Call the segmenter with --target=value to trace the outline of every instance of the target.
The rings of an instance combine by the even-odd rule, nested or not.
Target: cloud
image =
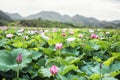
[[[85,16],[99,18],[97,19],[104,20],[104,19],[107,20],[120,19],[120,9],[119,11],[120,7],[120,0],[0,0],[0,8],[1,10],[14,13],[15,12],[17,12],[23,15],[24,16],[31,15],[29,14],[34,14],[41,11],[46,11],[46,10],[50,11],[54,11],[58,12],[62,14],[68,14],[72,16],[76,14],[84,15]]]
[[[111,0],[115,2],[120,2],[120,0]]]

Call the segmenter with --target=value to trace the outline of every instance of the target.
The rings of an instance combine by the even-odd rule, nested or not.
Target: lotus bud
[[[54,75],[58,73],[58,67],[56,65],[53,65],[52,67],[51,65],[50,72],[53,76]]]
[[[18,64],[22,63],[22,54],[19,54],[16,58],[17,65]]]
[[[91,38],[96,38],[96,34],[91,34]]]
[[[83,38],[83,34],[79,34],[78,38],[79,36],[79,38]]]
[[[98,36],[95,34],[91,34],[91,38],[93,38],[94,40],[94,38],[98,39]]]
[[[62,36],[66,36],[66,33],[62,33]]]
[[[62,49],[62,43],[57,43],[55,47],[55,48],[59,50],[60,49]]]
[[[7,34],[6,37],[8,38],[12,38],[13,36],[13,34]]]

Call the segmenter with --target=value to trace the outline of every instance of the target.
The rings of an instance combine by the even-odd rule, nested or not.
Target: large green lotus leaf
[[[6,44],[7,40],[8,39],[3,38],[5,39],[1,39],[0,42],[0,47],[4,46]]]
[[[100,46],[96,44],[93,42],[89,42],[87,43],[90,47],[91,45],[91,48],[95,50],[99,50]]]
[[[118,53],[111,53],[114,58],[115,56],[115,59],[120,60],[120,52],[116,52]]]
[[[62,75],[64,75],[68,73],[69,71],[74,70],[78,70],[78,67],[74,65],[68,65],[70,66],[65,66],[62,68],[61,68],[59,73]]]
[[[68,74],[67,76],[67,80],[86,80],[85,77],[82,77],[78,75]]]
[[[87,64],[87,65],[80,67],[80,70],[84,72],[86,72],[87,75],[89,75],[93,74],[93,72],[91,68],[92,68],[92,65]]]
[[[83,48],[87,51],[89,51],[93,50],[91,44],[90,46],[90,42],[86,43],[85,43]]]
[[[110,58],[102,64],[104,64],[104,65],[108,66],[113,63],[113,62],[115,58],[113,57]]]
[[[25,68],[23,67],[27,67],[27,64],[31,62],[33,60],[29,57],[31,56],[31,52],[30,54],[27,50],[19,48],[20,49],[15,49],[10,52],[5,50],[1,50],[0,53],[0,70],[5,72],[11,69],[15,71],[16,71],[16,70],[18,66],[16,62],[16,59],[17,55],[21,53],[22,55],[22,63],[20,65],[20,69]]]
[[[74,41],[70,42],[67,42],[67,46],[71,46],[73,48],[79,44],[78,42]]]
[[[42,56],[42,53],[38,51],[31,50],[30,53],[32,53],[32,59],[36,59],[35,60]]]
[[[120,63],[119,62],[115,62],[114,64],[108,66],[102,65],[101,73],[104,74],[108,74],[112,76],[116,76],[116,75],[120,74],[119,70],[120,68]],[[81,70],[86,72],[88,75],[92,75],[94,73],[100,74],[100,64],[98,64],[95,66],[94,66],[87,64],[87,65],[82,67]]]
[[[119,80],[113,77],[105,77],[101,79],[104,80]]]
[[[34,39],[32,39],[28,41],[28,45],[33,45],[31,44],[36,42],[36,40]]]
[[[55,33],[51,36],[54,38],[50,38],[48,41],[48,44],[51,45],[53,45],[57,43],[61,43],[65,40],[59,35],[61,34]]]
[[[86,72],[82,72],[81,70],[74,70],[78,73],[76,74],[82,77],[85,77],[86,76]]]
[[[115,48],[120,46],[120,42],[116,42],[111,45],[111,49],[115,49]]]
[[[65,60],[70,64],[78,63],[80,60],[81,59],[83,58],[83,55],[79,57],[75,57],[69,56],[71,57],[66,57]]]
[[[120,68],[119,70],[112,72],[111,72],[110,76],[114,77],[120,74]]]
[[[96,44],[95,44],[92,46],[94,50],[99,50],[100,46]]]
[[[101,77],[100,74],[96,73],[94,74],[92,74],[89,79],[90,80],[100,80]]]
[[[56,76],[57,78],[53,80],[69,80],[64,76],[63,76],[58,73]]]
[[[8,58],[7,57],[5,56],[10,54],[6,51],[4,50],[1,50],[0,53],[0,70],[3,71],[8,71],[10,69],[9,64],[10,60],[8,59],[9,58],[12,56],[8,56]],[[10,59],[13,60],[12,58]]]
[[[111,44],[109,42],[105,41],[98,41],[97,43],[100,47],[101,48],[107,50],[109,49]]]
[[[19,80],[27,80],[29,79],[19,78]],[[18,80],[18,78],[14,78],[13,80]]]
[[[27,48],[27,47],[26,43],[22,42],[17,42],[13,44],[14,47],[19,48]]]
[[[40,47],[40,49],[44,54],[51,55],[49,54],[53,53],[53,49],[49,48],[46,48]]]
[[[47,59],[46,65],[51,64],[53,65],[53,62],[58,63],[62,65],[69,65],[69,62],[64,59],[63,58],[58,56],[59,57],[51,58],[48,60]]]
[[[102,60],[101,59],[97,57],[94,57],[92,58],[98,62],[102,62]]]
[[[44,77],[49,77],[53,74],[50,73],[50,69],[48,68],[40,68],[38,72],[38,73],[41,77],[41,75]]]
[[[61,53],[65,55],[65,53],[68,57],[69,55],[72,56],[73,55],[74,56],[78,56],[79,55],[79,51],[77,50],[81,47],[73,47],[75,48],[69,47],[65,47],[67,48],[62,49]]]

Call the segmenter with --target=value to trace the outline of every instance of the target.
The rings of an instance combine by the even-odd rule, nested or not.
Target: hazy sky
[[[17,12],[18,13],[22,15],[23,16],[28,16],[28,15],[37,13],[41,11],[54,11],[58,12],[62,14],[67,14],[71,16],[75,15],[76,14],[77,14],[89,17],[94,17],[100,20],[109,20],[107,21],[119,19],[120,21],[120,0],[0,0],[0,10],[2,10],[6,12],[15,13]]]

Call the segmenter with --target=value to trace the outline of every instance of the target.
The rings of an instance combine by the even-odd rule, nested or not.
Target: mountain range
[[[16,13],[10,13],[6,12],[6,13],[11,19],[15,20],[24,19],[20,14]]]
[[[120,24],[120,20],[115,20],[110,22],[106,21],[101,21],[93,17],[87,17],[77,14],[72,17],[68,15],[61,15],[60,13],[52,11],[41,11],[41,12],[27,16],[28,17],[22,17],[20,14],[16,13],[10,13],[6,12],[5,14],[6,14],[12,18],[13,20],[17,20],[21,19],[19,20],[26,19],[26,20],[39,19],[45,20],[56,21],[66,23],[71,23],[76,25],[87,26],[92,26],[103,27],[108,26],[106,27],[113,26],[118,26],[116,25]]]
[[[11,21],[12,19],[6,14],[2,11],[0,9],[0,20],[7,21]]]

